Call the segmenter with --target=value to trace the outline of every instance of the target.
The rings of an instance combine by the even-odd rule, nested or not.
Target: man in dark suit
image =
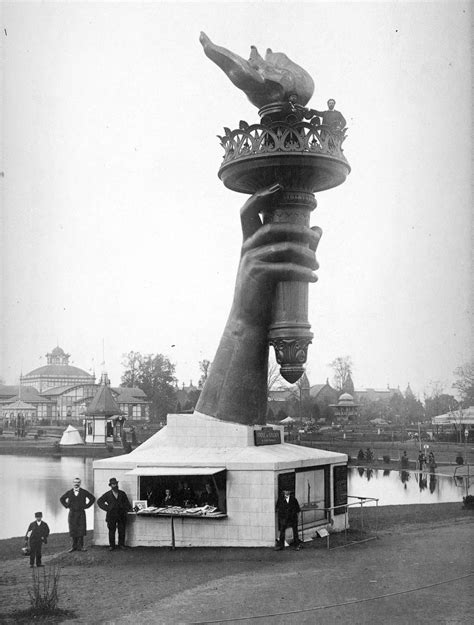
[[[175,506],[176,504],[176,500],[172,493],[170,489],[165,489],[165,492],[160,502],[160,505],[165,507],[168,506]]]
[[[73,481],[73,488],[69,490],[60,497],[60,501],[63,506],[69,510],[68,518],[69,530],[69,534],[72,539],[72,546],[69,552],[78,551],[87,551],[84,547],[84,537],[86,534],[86,519],[85,510],[94,504],[95,498],[91,493],[86,490],[81,488],[81,480],[76,477]]]
[[[218,508],[218,497],[214,490],[209,482],[206,482],[205,487],[200,497],[199,505],[202,506],[208,505]]]
[[[47,539],[50,531],[48,526],[42,519],[42,512],[35,512],[35,520],[29,525],[26,533],[25,540],[29,542],[30,554],[30,567],[34,567],[35,559],[37,568],[45,566],[41,563],[42,553],[42,545],[47,543]]]
[[[285,542],[285,532],[288,527],[291,527],[293,532],[293,544],[296,549],[299,549],[300,541],[298,535],[298,514],[300,511],[300,505],[292,492],[288,490],[284,490],[277,500],[276,509],[278,518],[279,538],[275,550],[283,550]]]
[[[184,481],[180,488],[178,490],[176,498],[179,506],[186,507],[191,507],[195,505],[196,501],[195,493],[187,481]]]
[[[118,488],[118,482],[114,477],[109,479],[109,484],[111,490],[103,494],[97,501],[98,506],[106,512],[106,521],[109,533],[109,550],[113,550],[116,548],[115,537],[116,530],[118,530],[118,549],[126,549],[125,542],[125,535],[127,519],[127,513],[133,509],[126,494],[126,493]]]
[[[322,118],[322,125],[330,127],[331,130],[338,132],[342,131],[346,125],[346,121],[341,112],[334,109],[335,105],[335,100],[331,98],[327,101],[328,110],[324,111],[319,111],[312,109],[307,110],[305,113],[305,118],[308,118],[316,116]]]

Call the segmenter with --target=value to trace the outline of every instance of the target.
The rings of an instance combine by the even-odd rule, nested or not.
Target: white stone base
[[[94,461],[94,491],[101,494],[107,490],[110,477],[116,477],[120,488],[126,492],[130,500],[139,499],[139,477],[129,471],[142,467],[152,470],[167,467],[207,468],[212,467],[226,469],[226,519],[174,519],[175,543],[177,547],[208,546],[273,547],[278,532],[275,507],[278,491],[278,476],[282,473],[296,472],[296,493],[302,505],[308,489],[317,497],[325,498],[325,493],[316,491],[328,485],[328,479],[322,480],[323,474],[329,476],[329,502],[333,501],[332,466],[347,464],[347,455],[282,443],[274,445],[254,446],[254,431],[260,427],[226,422],[198,413],[191,415],[168,415],[168,425],[128,455]],[[130,514],[126,541],[129,546],[171,546],[171,519],[164,517],[152,518]],[[108,545],[108,534],[105,522],[105,513],[96,506],[94,524],[94,545]],[[334,517],[334,529],[344,529],[344,514]],[[327,522],[323,519],[319,520],[308,519],[308,527]],[[279,428],[283,441],[283,426]]]

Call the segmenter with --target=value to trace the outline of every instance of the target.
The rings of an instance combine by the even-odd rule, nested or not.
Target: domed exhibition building
[[[69,364],[70,355],[57,345],[50,353],[46,354],[47,364],[39,367],[20,377],[20,385],[0,385],[0,406],[4,424],[14,422],[20,412],[26,423],[63,423],[82,420],[89,404],[95,395],[99,387],[94,374]],[[110,387],[121,415],[128,419],[148,421],[150,404],[144,392],[140,388],[120,387]]]

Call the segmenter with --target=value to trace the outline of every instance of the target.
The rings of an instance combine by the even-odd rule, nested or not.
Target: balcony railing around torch
[[[316,125],[306,122],[287,123],[283,122],[274,122],[268,125],[258,124],[249,125],[242,120],[238,129],[232,130],[225,128],[225,136],[218,136],[225,151],[222,165],[232,161],[251,156],[267,156],[274,153],[309,153],[326,155],[346,160],[341,147],[345,139],[345,130],[336,131],[325,125]]]

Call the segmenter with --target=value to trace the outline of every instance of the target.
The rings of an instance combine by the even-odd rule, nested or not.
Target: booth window
[[[226,513],[226,470],[222,468],[206,467],[138,467],[129,472],[138,476],[138,489],[139,499],[147,501],[147,505],[159,507],[169,505],[187,508],[208,505],[215,507],[222,513]]]
[[[328,515],[327,509],[330,505],[330,465],[320,465],[298,468],[278,475],[278,491],[289,490],[294,493],[302,509],[304,509],[304,524],[309,525],[323,521],[327,519]]]

